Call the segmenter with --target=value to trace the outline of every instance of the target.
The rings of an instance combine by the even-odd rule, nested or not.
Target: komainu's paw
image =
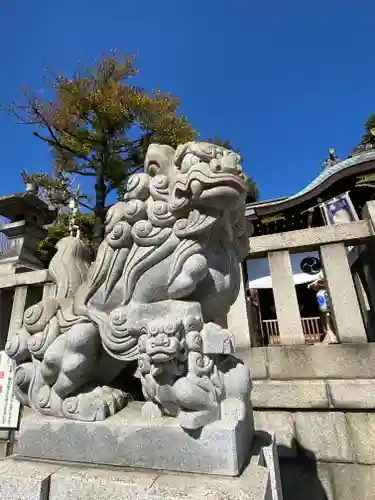
[[[163,417],[163,413],[159,406],[155,404],[155,403],[151,401],[146,401],[148,402],[145,402],[142,408],[142,417],[147,420],[151,420]]]
[[[63,403],[63,412],[65,417],[69,419],[87,421],[101,421],[113,415],[125,407],[128,400],[128,395],[120,390],[104,386],[105,387],[95,387],[95,388],[66,399]]]

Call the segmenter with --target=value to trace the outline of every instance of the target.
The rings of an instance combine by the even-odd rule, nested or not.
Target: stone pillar
[[[367,332],[369,341],[375,341],[375,249],[373,243],[370,243],[370,246],[367,246],[361,255],[356,270],[366,295],[369,309],[367,318],[369,319],[365,324],[367,328]]]
[[[18,329],[22,327],[23,322],[23,318],[26,307],[27,296],[28,290],[28,286],[27,285],[23,286],[20,286],[15,289],[12,309],[10,321],[8,338]]]
[[[370,309],[369,314],[371,321],[371,330],[375,325],[375,236],[369,240],[359,258],[359,262],[357,268],[360,277],[368,299]],[[367,202],[363,210],[363,218],[368,220],[375,234],[375,201]]]
[[[367,335],[369,341],[375,341],[375,320],[373,306],[371,305],[375,302],[371,299],[371,294],[369,291],[373,287],[373,283],[371,284],[367,283],[367,277],[364,271],[362,263],[362,254],[361,257],[352,267],[352,276],[361,312]],[[373,278],[369,276],[371,282]]]
[[[8,290],[0,290],[0,351],[4,350],[5,345],[7,340],[10,322],[13,298],[13,293]]]
[[[235,345],[238,347],[248,347],[251,345],[250,336],[250,331],[246,298],[242,264],[240,264],[240,288],[238,296],[235,302],[232,306],[227,316],[227,328],[233,333],[235,340]]]
[[[277,317],[280,335],[280,343],[284,345],[300,344],[304,344],[305,341],[294,282],[289,252],[283,250],[268,253],[269,264],[271,275],[274,298]]]
[[[43,301],[50,298],[55,298],[56,294],[56,284],[52,282],[48,282],[50,283],[45,283],[43,287],[42,298]]]
[[[371,201],[367,202],[363,209],[362,215],[363,219],[368,219],[374,230],[375,228],[375,201]]]
[[[327,282],[331,308],[336,328],[336,333],[340,342],[367,342],[367,338],[352,278],[345,247],[343,243],[336,243],[322,246],[320,250],[325,277]]]

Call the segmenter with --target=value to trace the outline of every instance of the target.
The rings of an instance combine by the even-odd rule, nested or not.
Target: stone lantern
[[[15,194],[0,197],[0,214],[10,221],[0,224],[0,232],[4,234],[8,240],[7,245],[0,254],[0,275],[9,274],[13,274],[22,272],[43,269],[44,265],[36,256],[37,241],[45,237],[47,233],[44,226],[53,222],[56,217],[56,211],[50,209],[48,205],[37,196],[37,190],[34,185],[27,185],[26,192]]]

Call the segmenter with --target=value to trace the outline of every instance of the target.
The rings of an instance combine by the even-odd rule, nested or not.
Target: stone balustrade
[[[4,350],[6,341],[22,326],[23,318],[25,310],[30,306],[35,304],[41,300],[53,295],[55,285],[51,283],[47,270],[36,270],[38,271],[25,272],[18,274],[0,275],[0,350]],[[0,458],[13,454],[13,449],[17,436],[17,432],[0,428]]]
[[[375,303],[375,288],[372,277],[374,276],[372,248],[375,244],[375,202],[371,201],[366,204],[361,221],[260,236],[249,238],[249,259],[268,257],[280,338],[278,343],[285,345],[306,344],[299,308],[290,259],[290,254],[319,250],[327,286],[336,334],[339,342],[346,343],[361,343],[373,340],[372,323],[369,319]],[[237,345],[241,347],[258,346],[252,330],[251,312],[247,304],[243,287],[228,316],[228,327],[234,332]],[[360,252],[350,252],[349,261],[347,247],[360,248]],[[356,270],[350,266],[352,262],[361,268]]]

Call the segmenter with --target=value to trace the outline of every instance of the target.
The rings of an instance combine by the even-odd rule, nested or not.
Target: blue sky
[[[42,89],[43,68],[48,65],[67,73],[73,72],[79,62],[90,64],[103,53],[115,48],[120,51],[138,52],[139,83],[146,87],[170,91],[181,98],[181,108],[203,137],[219,135],[230,140],[243,152],[245,171],[256,178],[263,199],[296,193],[316,176],[329,147],[335,147],[338,154],[344,157],[361,137],[363,124],[369,113],[375,112],[375,76],[373,28],[375,16],[375,2],[368,0],[263,1],[245,0],[193,0],[182,2],[178,0],[106,0],[74,0],[54,1],[0,0],[0,42],[1,58],[0,101],[5,104],[18,99],[23,85],[36,90]],[[48,149],[33,136],[30,128],[16,124],[9,116],[0,114],[1,174],[0,195],[23,189],[19,174],[22,167],[32,172],[49,168],[50,162]]]

